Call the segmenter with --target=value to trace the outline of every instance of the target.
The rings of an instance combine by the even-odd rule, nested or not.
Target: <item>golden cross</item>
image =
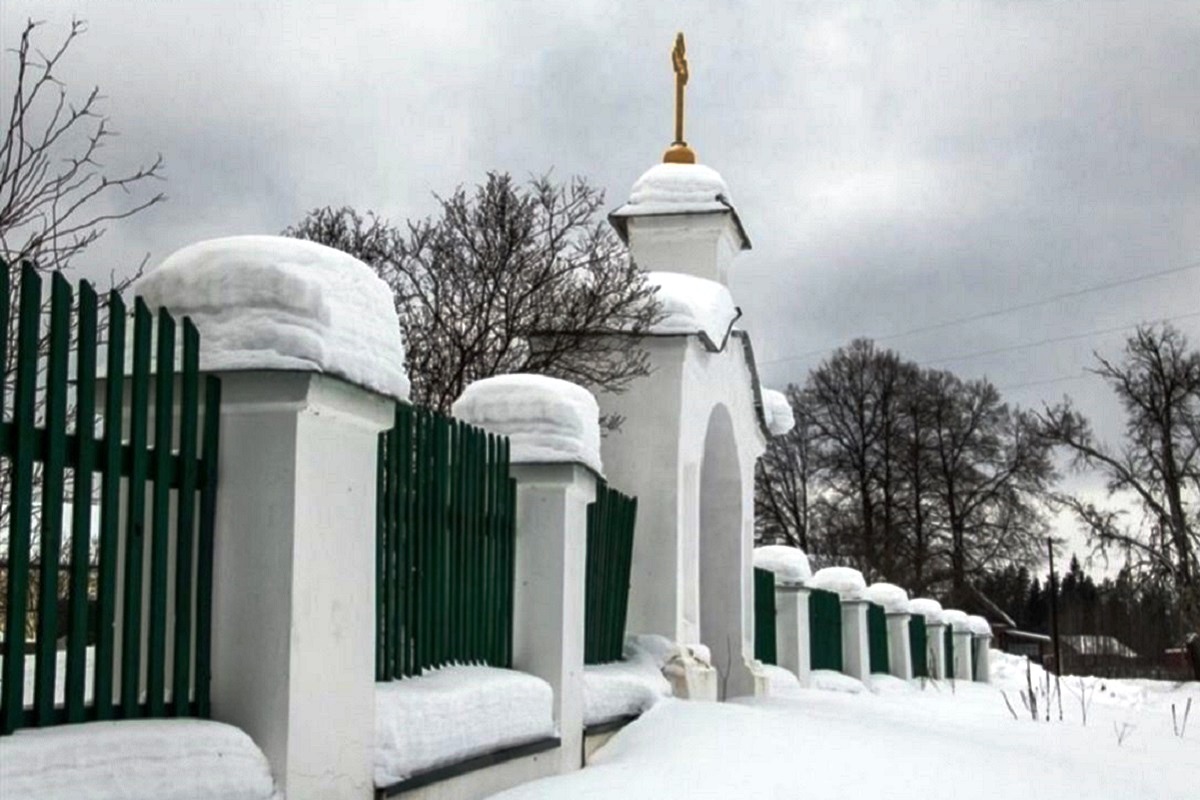
[[[684,129],[684,90],[689,76],[684,37],[683,32],[677,34],[671,56],[673,70],[675,74],[675,135],[673,143],[663,156],[664,163],[695,163],[696,159],[695,153],[687,145],[683,137]]]

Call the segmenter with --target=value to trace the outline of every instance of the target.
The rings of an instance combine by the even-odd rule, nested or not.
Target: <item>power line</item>
[[[1033,348],[1055,343],[1087,338],[1135,329],[1141,325],[1152,324],[1160,324],[1200,316],[1200,311],[1139,323],[1060,336],[1041,340],[980,351],[944,358],[926,361],[926,365],[933,365],[968,360],[979,357]]]
[[[990,311],[958,318],[871,338],[876,342],[886,341],[990,318],[1046,305],[1095,292],[1102,291],[1200,268],[1200,260],[1181,266],[1096,285],[1051,296],[1038,300],[1001,308]],[[795,361],[830,352],[841,346],[840,344],[791,356],[759,362],[760,366]]]
[[[1092,373],[1082,372],[1082,373],[1053,378],[1008,385],[997,387],[998,391],[1009,391],[1038,386],[1081,380],[1094,377],[1099,377]]]

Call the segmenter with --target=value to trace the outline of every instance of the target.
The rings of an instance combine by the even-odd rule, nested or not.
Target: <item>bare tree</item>
[[[759,543],[775,543],[791,545],[808,552],[816,471],[813,457],[816,432],[808,402],[801,389],[794,384],[787,387],[785,394],[793,410],[795,425],[787,434],[771,438],[756,467],[755,521]]]
[[[1142,507],[1141,519],[1130,520],[1128,513],[1116,506],[1101,506],[1075,496],[1061,495],[1058,499],[1072,511],[1099,550],[1117,549],[1127,556],[1137,574],[1170,590],[1179,602],[1183,620],[1192,633],[1191,646],[1193,669],[1200,675],[1200,561],[1200,351],[1190,350],[1185,335],[1170,325],[1140,327],[1126,342],[1124,358],[1120,363],[1096,355],[1099,366],[1093,371],[1106,379],[1122,403],[1126,416],[1125,442],[1117,449],[1098,441],[1086,419],[1067,401],[1038,415],[1043,433],[1054,444],[1067,448],[1079,468],[1097,470],[1106,477],[1109,496],[1128,496]]]
[[[0,256],[15,269],[18,262],[29,260],[42,270],[62,269],[105,234],[109,222],[127,218],[166,199],[161,192],[146,196],[140,191],[145,183],[161,178],[162,158],[123,174],[109,175],[99,157],[116,132],[110,126],[109,118],[101,112],[103,98],[97,86],[81,97],[73,98],[55,73],[71,46],[87,30],[84,21],[74,20],[64,38],[46,52],[33,43],[41,23],[27,21],[14,53],[16,62],[4,69],[13,86],[6,133],[0,147]]]
[[[79,97],[71,94],[56,73],[74,42],[87,31],[84,21],[73,20],[66,35],[45,51],[36,44],[42,23],[30,20],[24,25],[17,46],[4,55],[5,86],[12,85],[5,135],[0,143],[0,258],[10,275],[10,305],[15,308],[20,266],[26,263],[41,271],[68,269],[76,259],[105,234],[109,223],[133,216],[165,200],[162,192],[148,193],[143,188],[162,178],[162,157],[126,173],[109,174],[100,156],[116,134],[102,110],[103,97],[97,86]],[[16,365],[17,314],[8,319],[2,390],[11,393]],[[9,463],[0,460],[0,529],[8,513]],[[140,272],[140,266],[110,288],[122,291]],[[37,407],[39,416],[44,399],[39,392]]]
[[[373,267],[393,289],[405,340],[414,401],[445,411],[470,382],[500,373],[535,372],[571,380],[599,391],[620,392],[634,380],[649,373],[649,359],[637,336],[648,332],[661,314],[654,287],[646,282],[602,216],[603,194],[579,177],[560,185],[543,176],[520,186],[507,174],[490,173],[486,181],[469,192],[461,187],[448,197],[439,197],[440,216],[396,226],[370,212],[365,217],[350,208],[314,210],[284,234],[325,244],[354,255]]]

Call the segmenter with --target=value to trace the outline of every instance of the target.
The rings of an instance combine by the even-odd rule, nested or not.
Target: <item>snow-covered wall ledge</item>
[[[600,451],[599,409],[595,398],[589,391],[571,382],[542,375],[526,374],[510,374],[483,379],[470,384],[452,406],[452,414],[460,420],[510,438],[510,463],[522,464],[576,463],[584,465],[599,475],[603,474]]]
[[[277,236],[237,236],[197,242],[174,253],[135,284],[134,290],[153,309],[164,307],[177,317],[190,316],[201,334],[200,368],[205,371],[290,370],[326,373],[387,396],[407,401],[411,387],[405,370],[405,353],[391,290],[366,264],[340,251],[313,242]]]

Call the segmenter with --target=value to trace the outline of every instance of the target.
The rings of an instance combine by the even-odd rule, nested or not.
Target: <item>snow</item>
[[[725,340],[740,312],[733,300],[728,288],[718,282],[686,274],[660,271],[646,272],[647,283],[657,288],[656,296],[661,305],[662,318],[649,329],[656,334],[694,334],[703,333],[715,345],[720,346]]]
[[[409,391],[404,349],[391,290],[367,265],[349,255],[316,243],[278,236],[237,236],[199,242],[177,251],[136,283],[135,290],[152,309],[166,307],[177,317],[190,316],[201,334],[201,370],[303,370],[329,373],[391,397],[407,400]]]
[[[859,680],[840,672],[829,670],[812,670],[809,683],[811,688],[824,691],[837,692],[856,694],[867,691],[867,687]]]
[[[827,567],[817,571],[807,582],[809,587],[838,593],[844,599],[861,599],[866,588],[866,584],[861,572],[855,569],[846,567]]]
[[[796,675],[787,669],[775,665],[763,664],[761,669],[768,682],[770,696],[793,696],[805,691]]]
[[[866,598],[872,602],[883,607],[887,612],[900,613],[909,613],[909,603],[907,591],[900,587],[890,583],[879,582],[871,585],[864,592]]]
[[[594,396],[587,390],[570,382],[542,375],[526,374],[511,374],[486,378],[470,384],[452,406],[452,415],[466,422],[510,438],[510,459],[512,463],[581,463],[601,474],[599,408]]]
[[[552,707],[553,695],[550,685],[539,678],[519,672],[483,666],[450,666],[398,681],[376,684],[376,748],[374,772],[376,785],[384,788],[422,771],[486,753],[555,735]]]
[[[969,619],[967,613],[957,609],[945,609],[942,613],[942,621],[951,626],[953,630],[958,632],[970,630]]]
[[[724,180],[717,171],[705,165],[691,164],[660,163],[653,166],[641,175],[634,183],[628,203],[613,213],[617,216],[636,216],[666,214],[719,212],[728,211],[731,204],[730,193]]]
[[[778,583],[802,583],[812,577],[812,571],[806,554],[798,548],[784,545],[767,545],[754,548],[752,566],[774,572]]]
[[[764,389],[762,393],[763,409],[768,429],[773,436],[780,436],[786,434],[794,428],[795,424],[794,413],[790,403],[784,393],[776,390]]]
[[[585,725],[589,726],[622,717],[641,714],[662,699],[671,695],[671,686],[662,673],[662,668],[677,649],[663,637],[642,636],[629,638],[625,645],[624,659],[618,662],[586,666],[584,675]],[[665,647],[655,641],[643,642],[660,639],[671,647]]]
[[[986,618],[976,615],[969,615],[967,621],[967,625],[972,634],[980,636],[986,636],[991,635],[991,627]]]
[[[943,610],[941,604],[936,600],[929,598],[917,598],[909,601],[909,609],[910,613],[924,616],[927,624],[937,624],[943,622]]]
[[[267,758],[243,731],[223,723],[192,719],[158,719],[84,723],[37,729],[20,729],[13,735],[0,738],[0,783],[5,797],[33,800],[70,797],[79,800],[210,800],[264,800],[277,797]]]
[[[1020,711],[1014,683],[1005,685],[997,673],[1018,671],[993,650],[993,680],[1002,686],[965,682],[904,682],[874,675],[870,691],[855,693],[794,688],[762,698],[715,704],[665,699],[615,735],[591,760],[587,769],[526,784],[495,796],[504,800],[564,800],[694,798],[776,798],[817,797],[827,800],[859,800],[866,796],[905,800],[1009,800],[1020,797],[1078,797],[1099,800],[1181,800],[1195,797],[1200,774],[1195,727],[1182,740],[1172,735],[1169,705],[1200,697],[1200,683],[1098,681],[1087,726],[1081,724],[1078,705],[1064,679],[1064,722],[1015,721],[1004,706],[1002,687]],[[1122,745],[1117,743],[1113,725],[1134,725]],[[775,690],[777,674],[767,671]],[[1019,686],[1025,682],[1022,660]]]

